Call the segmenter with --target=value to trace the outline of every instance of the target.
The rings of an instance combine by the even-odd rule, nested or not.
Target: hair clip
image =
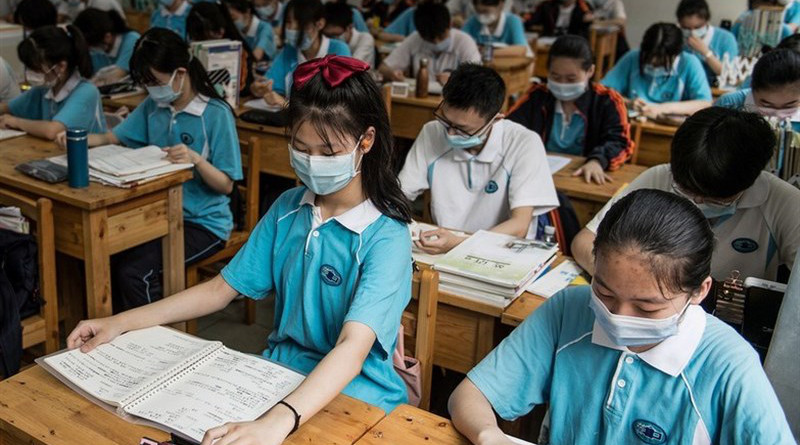
[[[328,55],[324,57],[315,59],[305,62],[297,67],[294,73],[293,84],[296,89],[300,89],[311,79],[319,73],[321,73],[323,79],[328,86],[335,88],[356,73],[369,70],[370,65],[364,62],[354,58],[335,55]]]

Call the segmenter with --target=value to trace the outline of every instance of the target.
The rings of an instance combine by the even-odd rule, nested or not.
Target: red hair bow
[[[293,76],[293,83],[296,89],[300,89],[311,79],[318,73],[321,73],[324,80],[330,87],[335,88],[355,73],[369,70],[370,65],[360,60],[354,58],[335,55],[328,55],[324,57],[311,60],[300,64],[296,69]]]

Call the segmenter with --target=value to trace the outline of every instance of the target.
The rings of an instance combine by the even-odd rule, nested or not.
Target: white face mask
[[[493,13],[490,13],[486,14],[478,14],[477,17],[478,22],[485,26],[489,25],[493,23],[497,20],[497,15]]]
[[[690,303],[688,301],[681,311],[671,316],[661,319],[653,319],[613,314],[597,296],[592,288],[591,291],[590,307],[594,313],[597,321],[614,344],[625,347],[650,345],[658,343],[678,333],[678,326]]]
[[[37,87],[41,86],[51,88],[57,83],[58,78],[48,81],[46,78],[47,74],[51,72],[55,67],[54,66],[44,72],[39,72],[28,70],[25,73],[26,80],[29,85],[33,87]]]

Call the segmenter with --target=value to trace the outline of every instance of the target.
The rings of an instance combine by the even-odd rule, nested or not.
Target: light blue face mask
[[[569,83],[561,83],[548,80],[547,86],[551,93],[560,101],[572,101],[583,95],[587,88],[587,82]]]
[[[597,296],[592,288],[589,306],[595,314],[595,319],[613,343],[619,346],[640,346],[656,344],[678,333],[679,324],[690,303],[688,301],[681,311],[669,317],[661,319],[653,319],[613,314]]]
[[[433,48],[434,52],[439,53],[446,51],[450,48],[451,42],[452,41],[451,37],[447,37],[446,39],[438,43],[433,45]]]
[[[363,154],[359,161],[359,166],[355,162],[355,156],[361,141],[360,138],[355,148],[347,154],[335,156],[314,156],[298,151],[289,144],[289,148],[291,164],[300,180],[312,191],[318,195],[328,195],[336,192],[347,186],[354,177],[360,173],[359,168]]]
[[[175,70],[166,85],[146,86],[148,94],[157,104],[163,105],[170,104],[176,100],[180,95],[185,77],[182,77],[181,84],[177,92],[172,89],[172,84],[177,73]]]
[[[255,8],[257,15],[262,19],[266,20],[270,18],[274,13],[276,9],[275,5],[268,5],[264,6],[259,6]]]
[[[479,136],[477,135],[468,137],[461,135],[452,135],[448,133],[446,134],[448,143],[452,148],[457,149],[468,149],[480,145],[484,142],[486,137],[485,135]]]
[[[671,71],[662,66],[658,67],[653,67],[655,66],[649,64],[644,66],[644,74],[653,78],[667,77]]]
[[[234,21],[235,25],[240,32],[244,33],[244,32],[248,25],[243,19],[239,19],[239,20]]]
[[[716,205],[703,203],[699,204],[695,204],[702,212],[707,219],[714,219],[724,217],[728,217],[734,215],[737,207],[735,202],[725,206],[720,205]]]
[[[300,31],[290,29],[286,29],[285,34],[286,40],[286,44],[296,47],[296,44]],[[303,33],[302,40],[298,49],[301,51],[306,51],[313,45],[313,41],[307,33]]]

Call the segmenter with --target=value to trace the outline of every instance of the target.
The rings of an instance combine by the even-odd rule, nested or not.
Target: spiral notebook
[[[99,405],[127,420],[152,426],[199,443],[207,430],[228,422],[250,421],[257,418],[294,390],[306,378],[301,374],[258,356],[243,353],[227,348],[219,342],[204,340],[169,328],[157,326],[124,334],[88,353],[82,353],[78,349],[60,352],[36,360],[38,364],[71,388]]]

